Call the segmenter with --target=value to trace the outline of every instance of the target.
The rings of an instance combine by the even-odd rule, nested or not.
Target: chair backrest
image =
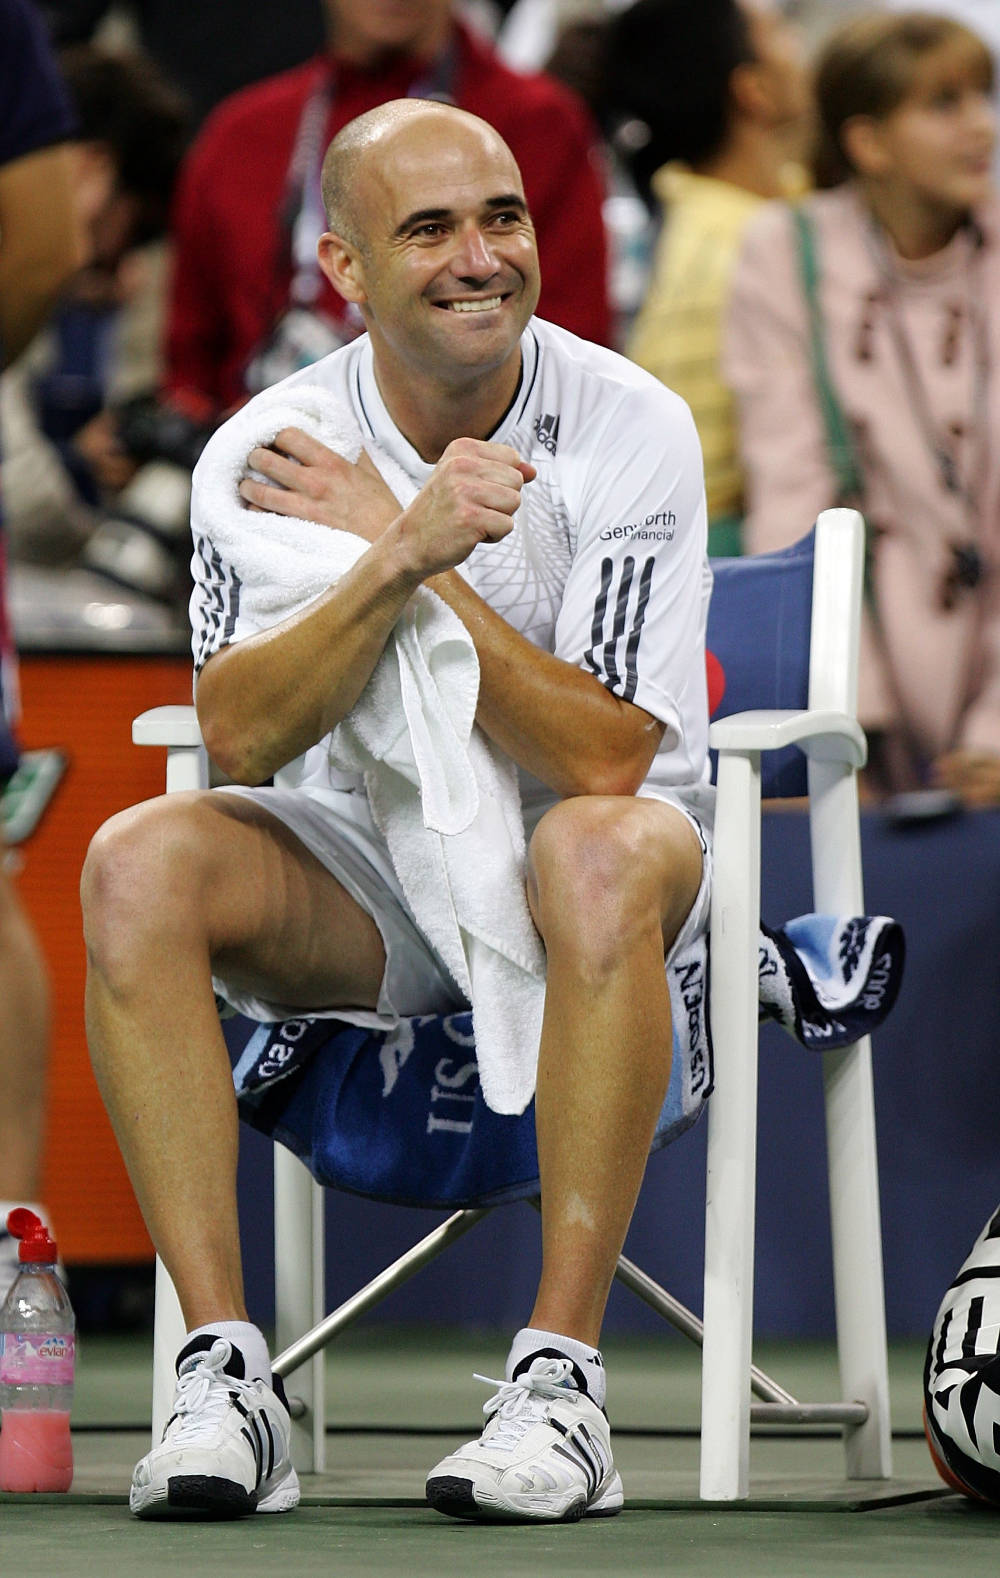
[[[747,710],[821,707],[855,713],[857,686],[857,638],[864,537],[863,520],[855,510],[835,509],[822,512],[812,532],[783,551],[741,558],[713,560],[714,586],[709,609],[707,647],[724,669],[725,691],[713,716],[722,717]],[[762,794],[768,798],[800,796],[807,792],[805,756],[795,748],[766,754],[762,762]]]

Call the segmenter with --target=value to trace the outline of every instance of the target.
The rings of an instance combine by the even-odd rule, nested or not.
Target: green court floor
[[[235,1524],[139,1524],[127,1514],[128,1472],[148,1441],[150,1342],[146,1339],[86,1339],[83,1344],[74,1417],[76,1474],[70,1495],[50,1498],[0,1497],[0,1574],[193,1578],[221,1574],[330,1574],[332,1578],[523,1574],[685,1574],[737,1578],[747,1575],[944,1575],[991,1562],[986,1545],[1000,1536],[1000,1516],[945,1492],[933,1473],[920,1430],[920,1349],[913,1344],[893,1348],[894,1479],[884,1484],[846,1484],[840,1442],[832,1431],[754,1436],[751,1463],[751,1500],[739,1506],[705,1506],[697,1502],[698,1355],[679,1339],[610,1341],[605,1350],[616,1459],[625,1483],[627,1506],[621,1517],[556,1528],[473,1526],[446,1520],[425,1508],[421,1491],[426,1470],[455,1443],[475,1433],[482,1403],[491,1393],[471,1373],[498,1374],[506,1342],[493,1334],[425,1334],[372,1326],[343,1337],[327,1357],[329,1424],[325,1473],[303,1480],[303,1506],[290,1516],[251,1518]],[[835,1356],[823,1345],[760,1349],[756,1359],[801,1399],[821,1401],[834,1395]]]

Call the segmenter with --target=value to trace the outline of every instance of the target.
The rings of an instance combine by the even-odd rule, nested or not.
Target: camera
[[[82,553],[82,565],[119,585],[175,608],[184,605],[189,587],[191,473],[215,425],[195,420],[182,411],[151,396],[140,396],[121,405],[115,411],[121,445],[142,464],[90,537]]]

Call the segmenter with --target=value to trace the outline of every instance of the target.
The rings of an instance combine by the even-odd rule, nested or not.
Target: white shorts
[[[446,965],[418,927],[403,894],[384,841],[373,822],[365,793],[339,789],[224,786],[213,792],[242,795],[279,819],[375,921],[385,946],[386,964],[376,1009],[317,1008],[261,999],[241,992],[213,975],[214,990],[237,1012],[260,1023],[277,1022],[303,1015],[334,1018],[348,1024],[391,1032],[402,1018],[425,1014],[450,1014],[470,1006],[452,979]],[[683,794],[658,791],[643,795],[673,804],[693,825],[703,850],[702,879],[696,899],[667,957],[667,961],[708,926],[711,886],[710,806],[693,809]]]

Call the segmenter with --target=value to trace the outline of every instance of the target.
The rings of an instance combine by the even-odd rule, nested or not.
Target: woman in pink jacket
[[[769,203],[749,228],[733,285],[724,364],[738,401],[747,488],[746,541],[751,552],[773,549],[802,537],[821,510],[841,502],[857,503],[869,527],[871,571],[862,660],[860,707],[872,748],[871,785],[885,792],[935,783],[956,791],[968,804],[1000,803],[1000,210],[990,184],[995,135],[991,57],[979,38],[951,19],[911,12],[863,16],[837,30],[817,62],[816,87],[822,140],[819,191],[798,207]]]

